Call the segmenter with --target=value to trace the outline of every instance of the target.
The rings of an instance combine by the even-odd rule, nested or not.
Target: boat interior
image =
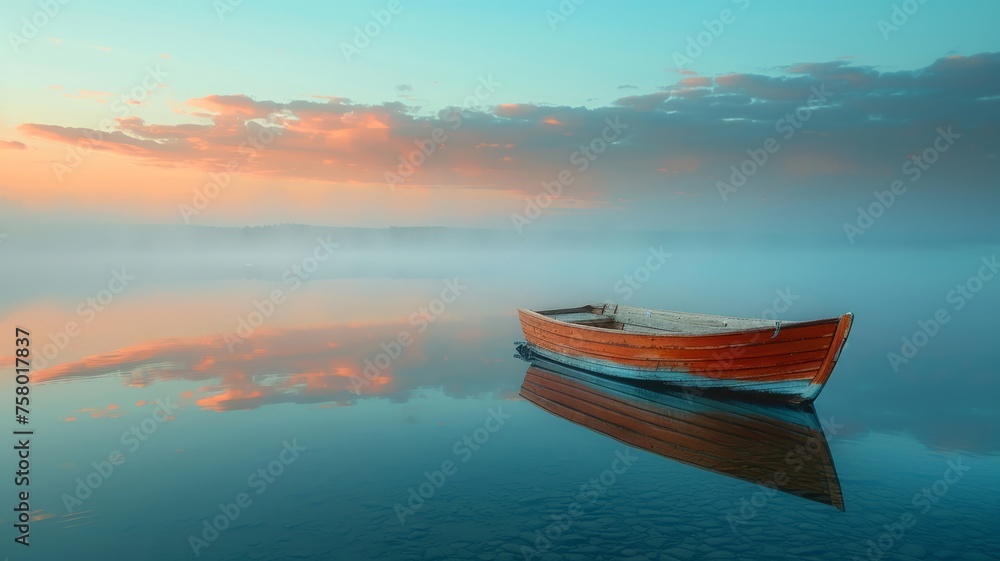
[[[778,329],[782,326],[791,325],[802,322],[732,317],[671,311],[656,310],[613,304],[605,304],[535,312],[562,322],[609,330],[636,333],[659,334],[690,334],[694,335],[732,332],[763,328]]]

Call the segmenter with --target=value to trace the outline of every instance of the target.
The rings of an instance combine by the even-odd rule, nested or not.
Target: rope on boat
[[[534,353],[531,350],[527,342],[517,341],[515,343],[516,349],[516,353],[515,358],[519,358],[523,360],[528,362],[532,361]]]
[[[776,327],[774,332],[771,337],[771,339],[774,339],[779,334],[781,327],[781,321],[777,319],[776,323]]]

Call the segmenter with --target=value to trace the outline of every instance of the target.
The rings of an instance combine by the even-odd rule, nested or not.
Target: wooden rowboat
[[[519,352],[526,358],[537,357],[596,373],[631,379],[651,380],[671,385],[747,391],[796,403],[813,401],[826,384],[849,334],[853,318],[851,312],[837,318],[808,321],[776,321],[654,310],[611,304],[542,311],[517,310],[527,343]]]
[[[548,412],[634,447],[708,471],[765,486],[844,510],[843,494],[823,429],[811,405],[766,405],[738,400],[710,399],[702,395],[644,388],[641,382],[633,383],[606,378],[544,361],[537,361],[528,368],[520,392],[521,396]]]

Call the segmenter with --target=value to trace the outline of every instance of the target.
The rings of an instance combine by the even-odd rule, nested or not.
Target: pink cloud
[[[712,85],[712,79],[708,77],[691,77],[680,80],[678,83],[679,85],[687,87],[706,87]]]
[[[521,118],[535,112],[538,108],[538,106],[533,104],[520,104],[515,103],[511,104],[502,104],[497,107],[495,112],[497,116],[508,118]]]
[[[92,99],[97,101],[100,103],[106,103],[116,96],[113,93],[109,92],[90,90],[83,89],[85,90],[79,90],[77,94],[64,93],[63,97],[78,99]]]
[[[246,176],[307,181],[334,188],[344,185],[384,189],[391,174],[401,177],[401,186],[417,189],[485,189],[532,195],[569,165],[576,169],[581,147],[605,131],[607,123],[620,118],[626,124],[620,141],[608,142],[599,163],[576,175],[572,192],[578,205],[603,205],[624,182],[639,190],[655,191],[667,175],[707,185],[765,137],[779,119],[806,103],[813,89],[829,84],[833,97],[818,110],[796,138],[796,148],[813,159],[787,158],[790,171],[808,176],[847,175],[885,166],[872,158],[872,144],[882,147],[909,137],[917,123],[966,122],[992,110],[996,84],[984,78],[1000,67],[1000,55],[942,58],[924,69],[904,72],[886,72],[841,61],[796,64],[774,75],[736,73],[712,77],[681,74],[676,83],[660,91],[623,97],[606,107],[563,107],[511,102],[478,110],[445,109],[432,114],[398,101],[372,105],[321,94],[284,102],[256,99],[247,95],[213,95],[165,104],[173,113],[170,123],[150,122],[139,115],[117,120],[111,132],[41,123],[24,123],[17,129],[28,136],[64,143],[85,143],[94,150],[139,160],[149,165],[217,172],[233,167]],[[106,92],[82,91],[72,96],[107,100]],[[885,121],[873,138],[870,120],[874,114]],[[1,147],[20,149],[21,145],[8,142]],[[900,154],[913,148],[901,145]]]

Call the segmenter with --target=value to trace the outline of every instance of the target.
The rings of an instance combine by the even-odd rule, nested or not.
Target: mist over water
[[[994,316],[1000,305],[1000,285],[985,276],[1000,245],[763,244],[758,240],[697,239],[652,233],[510,235],[429,230],[412,237],[382,232],[303,230],[259,245],[245,228],[222,236],[164,242],[156,237],[114,237],[119,246],[89,246],[100,239],[10,237],[1,249],[24,273],[8,277],[0,302],[5,329],[27,328],[45,367],[34,372],[35,474],[33,549],[46,556],[103,559],[110,540],[149,559],[217,559],[321,557],[522,559],[534,552],[552,558],[868,558],[871,539],[882,558],[986,559],[998,550],[988,521],[1000,518],[996,500],[1000,472]],[[514,357],[514,342],[523,339],[514,310],[567,307],[609,301],[641,307],[801,321],[855,313],[854,328],[839,363],[815,406],[843,492],[845,511],[642,451],[547,412],[518,396],[527,365]],[[611,468],[619,453],[636,459],[568,516],[584,485]],[[241,494],[251,501],[220,531],[206,530]],[[916,522],[879,541],[905,513]],[[124,461],[116,465],[103,463],[116,451]]]

